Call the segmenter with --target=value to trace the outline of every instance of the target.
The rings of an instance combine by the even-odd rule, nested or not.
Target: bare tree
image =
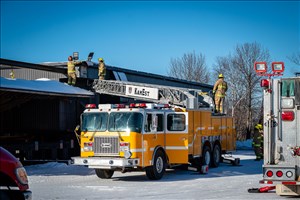
[[[234,115],[238,134],[239,138],[248,139],[251,137],[251,133],[253,129],[253,123],[257,122],[260,116],[261,112],[261,108],[262,102],[261,97],[262,95],[260,87],[259,89],[259,84],[261,77],[257,76],[254,70],[254,62],[259,61],[264,61],[269,62],[270,55],[267,49],[263,49],[261,45],[255,42],[256,43],[246,43],[242,45],[237,45],[234,51],[233,55],[229,55],[225,57],[218,57],[216,61],[216,65],[214,66],[215,72],[215,76],[220,73],[223,73],[228,84],[229,91],[227,93],[227,100],[226,102],[228,106],[227,112],[230,110],[233,115]]]
[[[210,77],[209,74],[205,61],[205,56],[202,54],[196,55],[194,51],[193,53],[189,53],[185,54],[180,58],[171,58],[170,65],[168,73],[169,76],[173,77],[190,81],[202,82],[206,83],[209,82]]]
[[[297,65],[300,65],[300,52],[296,53],[295,52],[292,56],[288,57],[289,60]]]

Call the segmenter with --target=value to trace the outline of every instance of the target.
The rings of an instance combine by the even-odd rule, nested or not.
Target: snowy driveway
[[[89,169],[82,166],[73,166],[60,163],[50,163],[39,165],[25,166],[29,177],[30,190],[33,192],[33,200],[52,199],[70,199],[74,200],[93,199],[134,199],[138,200],[147,199],[179,199],[183,200],[190,199],[285,199],[285,197],[276,196],[275,192],[252,194],[247,192],[247,188],[260,187],[258,182],[262,177],[262,161],[254,161],[255,156],[252,151],[243,150],[235,152],[235,157],[241,157],[241,166],[234,166],[222,163],[218,168],[209,169],[208,174],[204,175],[191,171],[177,170],[168,170],[162,179],[158,181],[149,181],[143,172],[134,172],[122,174],[121,172],[116,172],[112,178],[107,180],[98,178],[95,174],[93,169]]]

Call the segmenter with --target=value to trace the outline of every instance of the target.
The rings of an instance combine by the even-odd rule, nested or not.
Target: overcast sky
[[[207,64],[210,69],[214,64],[217,56],[226,56],[233,52],[237,44],[257,42],[269,50],[273,61],[284,61],[286,65],[286,72],[290,74],[300,71],[300,67],[288,61],[287,57],[300,51],[300,5],[299,1],[179,1],[84,1],[13,1],[1,0],[1,58],[37,63],[44,62],[66,61],[68,56],[75,51],[79,52],[80,59],[84,60],[90,51],[95,52],[93,61],[97,62],[97,57],[103,57],[107,65],[159,74],[166,75],[171,59],[181,57],[185,53],[201,53],[205,55]]]

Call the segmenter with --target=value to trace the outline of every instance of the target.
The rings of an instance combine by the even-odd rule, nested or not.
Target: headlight
[[[21,184],[25,185],[28,184],[28,180],[26,171],[24,167],[19,167],[21,168],[17,168],[16,171],[16,176]]]
[[[120,142],[120,151],[126,152],[124,151],[129,151],[130,147],[130,146],[129,142]]]
[[[290,98],[284,98],[283,100],[282,98],[281,105],[282,108],[293,109],[295,105],[294,103],[294,99]]]
[[[93,151],[93,142],[86,142],[85,141],[83,150],[87,152],[89,151]]]

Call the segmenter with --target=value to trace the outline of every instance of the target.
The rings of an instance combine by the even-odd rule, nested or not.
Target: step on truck
[[[263,89],[263,109],[264,118],[263,122],[264,132],[264,152],[263,175],[263,180],[260,181],[261,184],[274,185],[276,186],[276,193],[279,195],[283,195],[300,196],[300,77],[280,78],[273,79],[270,77],[275,76],[282,75],[284,68],[284,62],[272,62],[272,69],[273,73],[268,73],[267,68],[267,64],[264,62],[256,62],[254,66],[257,73],[262,76],[266,76],[269,77],[261,80],[261,86]]]
[[[209,167],[217,167],[219,163],[226,160],[235,165],[239,164],[239,160],[232,157],[223,157],[221,156],[235,150],[236,135],[233,117],[224,115],[213,114],[211,106],[211,99],[200,91],[194,91],[193,96],[189,90],[181,88],[175,88],[152,85],[143,85],[136,83],[129,82],[96,80],[94,84],[95,91],[101,93],[135,98],[149,101],[153,103],[132,103],[128,105],[120,104],[88,104],[85,111],[81,114],[81,120],[80,131],[74,131],[77,135],[81,149],[80,156],[76,157],[72,157],[72,163],[76,165],[84,165],[95,169],[96,173],[99,178],[107,179],[112,177],[115,171],[127,172],[134,171],[145,171],[148,178],[154,180],[161,179],[166,169],[181,165],[195,169],[202,173],[206,173]],[[198,94],[202,95],[201,99],[207,99],[202,102],[198,101]]]

